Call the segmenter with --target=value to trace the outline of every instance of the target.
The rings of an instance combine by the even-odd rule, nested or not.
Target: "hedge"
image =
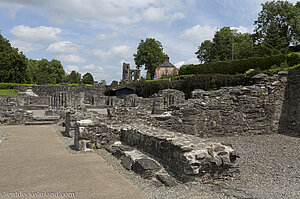
[[[169,82],[170,81],[156,81],[148,82],[144,81],[132,83],[128,85],[136,89],[136,94],[139,96],[148,98],[149,97],[160,90],[167,89],[175,89],[180,90],[184,92],[187,98],[191,98],[191,92],[196,89],[210,90],[217,89],[228,86],[248,85],[252,85],[253,83],[249,75],[241,75],[243,74],[235,75],[213,74],[202,75],[201,74],[192,76],[182,79],[178,80]]]
[[[300,55],[296,53],[293,53],[289,55],[278,55],[266,57],[255,57],[247,59],[241,60],[226,61],[214,62],[196,65],[190,64],[192,65],[185,65],[180,68],[179,73],[180,75],[199,74],[231,74],[231,75],[244,73],[250,69],[259,69],[263,71],[269,69],[275,65],[279,67],[281,63],[286,62],[289,67],[291,67],[300,63]]]
[[[16,89],[16,86],[19,85],[29,86],[30,87],[36,85],[34,84],[27,84],[13,83],[0,83],[0,89]]]

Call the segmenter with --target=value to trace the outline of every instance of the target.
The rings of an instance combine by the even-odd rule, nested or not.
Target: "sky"
[[[184,64],[194,64],[199,63],[195,54],[200,44],[205,40],[213,38],[215,31],[226,26],[237,29],[242,33],[247,32],[252,33],[254,28],[253,24],[261,10],[261,4],[267,0],[50,0],[0,0],[0,33],[11,42],[12,46],[17,48],[21,51],[30,59],[55,59],[60,60],[66,72],[70,73],[73,69],[83,75],[87,72],[91,73],[96,81],[106,80],[107,84],[114,80],[121,81],[122,62],[130,63],[131,68],[136,68],[133,56],[141,40],[148,38],[154,38],[162,43],[165,52],[170,57],[170,61],[178,68]],[[292,4],[298,0],[290,0]],[[146,75],[144,70],[141,75]]]

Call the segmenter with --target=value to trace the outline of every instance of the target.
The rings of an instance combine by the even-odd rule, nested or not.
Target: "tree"
[[[81,79],[81,74],[73,70],[68,76],[68,83],[75,84],[76,84],[80,83]]]
[[[27,60],[27,68],[26,72],[27,76],[26,81],[27,83],[31,83],[44,84],[48,83],[53,84],[62,83],[66,81],[65,74],[65,72],[62,65],[60,61],[54,59],[49,62],[47,59],[36,60],[30,59],[31,60]]]
[[[300,40],[299,41],[300,33],[300,5],[299,1],[295,6],[287,1],[273,1],[262,4],[262,10],[258,15],[258,19],[254,22],[255,28],[255,40],[258,45],[262,48],[266,55],[269,55],[283,53],[287,53],[290,45],[298,45]]]
[[[149,74],[150,78],[153,79],[155,74],[155,68],[162,64],[165,59],[168,56],[164,53],[163,52],[163,48],[161,43],[153,38],[146,38],[146,40],[141,40],[137,48],[137,53],[133,55],[134,57],[135,63],[138,69],[144,65],[145,66],[145,70],[147,70],[147,74]]]
[[[0,82],[1,82],[24,83],[26,78],[26,59],[25,55],[21,52],[20,51],[19,53],[17,48],[13,48],[9,42],[9,40],[5,39],[0,33]]]
[[[237,29],[232,29],[229,27],[223,27],[223,28],[215,32],[214,37],[212,41],[206,40],[198,47],[198,51],[194,53],[198,56],[197,57],[201,62],[224,61],[234,59],[241,59],[248,58],[254,56],[255,51],[254,50],[254,43],[252,37],[249,33],[239,33]]]
[[[106,85],[106,80],[101,80],[101,84],[104,85]]]
[[[212,52],[213,44],[210,40],[206,40],[200,44],[202,45],[200,47],[199,45],[198,51],[194,53],[198,56],[197,57],[200,61],[201,62],[205,62],[203,63],[209,62],[213,60],[213,54]]]
[[[83,74],[82,81],[84,84],[93,84],[94,82],[94,78],[93,77],[90,73],[86,73],[84,76]]]
[[[118,81],[114,80],[112,81],[110,86],[117,86],[118,85]]]

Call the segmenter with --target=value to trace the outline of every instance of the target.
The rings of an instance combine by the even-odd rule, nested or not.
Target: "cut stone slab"
[[[157,174],[156,177],[160,182],[166,186],[173,187],[171,186],[176,186],[177,184],[176,180],[170,176],[166,174]]]
[[[150,178],[154,177],[155,173],[162,169],[163,168],[154,161],[150,159],[142,158],[144,159],[140,159],[136,160],[132,166],[132,170],[139,174],[144,178],[147,179],[152,179]]]

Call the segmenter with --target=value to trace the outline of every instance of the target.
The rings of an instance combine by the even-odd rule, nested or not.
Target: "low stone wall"
[[[280,76],[276,78],[272,78],[267,81],[251,86],[224,87],[219,90],[213,91],[195,90],[192,94],[193,98],[180,105],[178,108],[171,112],[171,116],[160,121],[160,120],[155,121],[156,125],[170,130],[202,137],[207,137],[219,135],[248,135],[257,134],[276,133],[278,130],[281,111],[284,100],[284,95],[286,83]]]
[[[215,179],[231,177],[236,177],[239,173],[238,161],[237,160],[238,156],[236,152],[230,144],[213,143],[208,140],[206,140],[192,136],[173,132],[148,126],[136,124],[132,125],[120,124],[113,125],[89,120],[81,120],[76,123],[74,142],[75,148],[82,151],[92,149],[106,147],[120,140],[127,145],[135,147],[149,154],[156,159],[178,178],[180,180],[184,182],[197,180],[198,181],[203,181],[209,179]]]
[[[0,125],[17,125],[24,124],[29,121],[32,120],[33,113],[31,111],[27,111],[16,107],[0,107]]]
[[[74,145],[76,150],[83,151],[91,149],[107,147],[115,142],[120,140],[121,132],[121,126],[117,126],[109,125],[106,124],[101,122],[97,122],[89,120],[81,120],[76,122],[75,128]]]
[[[168,110],[169,107],[173,106],[177,106],[181,104],[185,103],[185,94],[181,91],[173,89],[164,89],[166,90],[162,90],[152,96],[152,98],[154,98],[153,102],[153,106],[152,113],[155,114],[160,114]]]
[[[237,158],[238,156],[236,152],[229,144],[213,143],[208,140],[206,140],[196,137],[173,132],[152,127],[135,125],[126,129],[122,129],[121,136],[121,141],[127,144],[138,148],[150,154],[154,157],[161,161],[162,164],[167,166],[170,171],[183,182],[194,180],[214,179],[230,177],[235,177],[239,174],[239,170]]]

